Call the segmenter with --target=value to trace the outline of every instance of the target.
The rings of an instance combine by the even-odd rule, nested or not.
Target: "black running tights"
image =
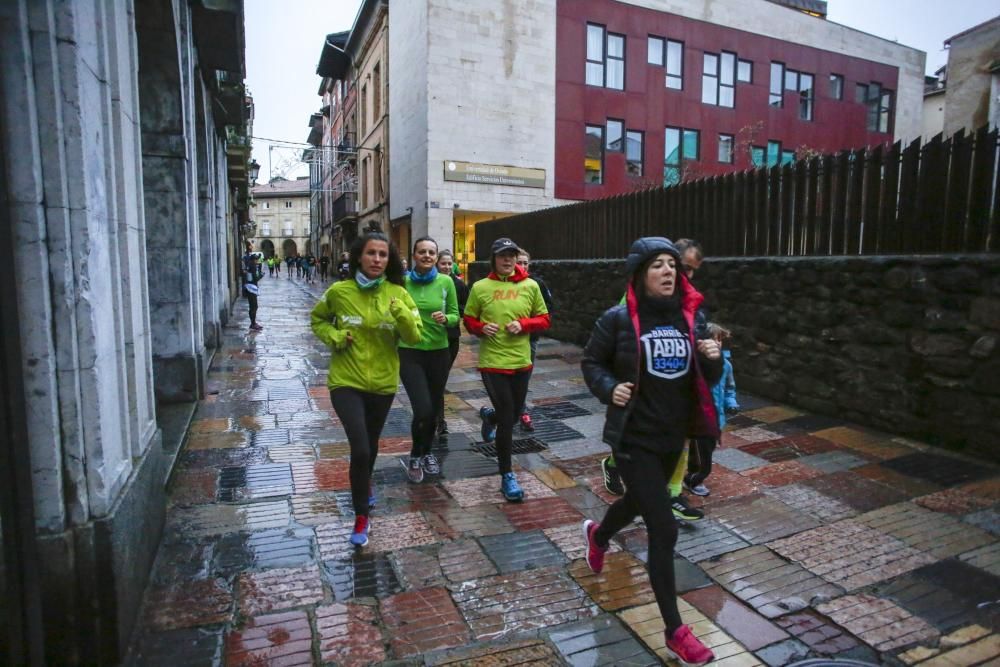
[[[338,388],[331,390],[331,400],[335,411],[345,430],[350,445],[350,465],[349,474],[354,511],[357,516],[367,516],[369,512],[368,501],[370,481],[377,457],[379,438],[390,409],[394,395],[375,394],[351,388]]]
[[[630,457],[616,456],[615,461],[626,487],[626,494],[615,501],[607,511],[595,537],[599,545],[606,546],[612,537],[631,523],[640,514],[647,528],[649,545],[648,568],[651,585],[667,630],[671,633],[682,624],[677,606],[673,554],[678,535],[678,528],[672,512],[668,484],[680,457],[680,452],[660,454],[632,446],[629,450]]]
[[[511,374],[481,372],[483,383],[495,410],[493,423],[497,426],[496,441],[500,475],[512,471],[512,456],[513,428],[519,416],[518,410],[524,404],[531,373],[524,371]]]
[[[430,453],[437,426],[437,413],[439,404],[443,401],[443,396],[450,369],[449,352],[447,348],[436,350],[423,350],[404,348],[399,348],[400,370],[400,377],[408,395],[413,413],[411,428],[412,443],[411,456],[423,456]]]

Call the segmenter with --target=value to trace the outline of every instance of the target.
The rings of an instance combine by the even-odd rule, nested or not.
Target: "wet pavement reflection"
[[[639,665],[667,663],[659,615],[645,571],[649,539],[640,523],[617,536],[601,576],[586,568],[579,526],[584,517],[599,520],[614,497],[605,490],[601,471],[603,408],[581,385],[579,347],[543,338],[529,398],[536,430],[516,433],[515,465],[527,498],[515,506],[500,497],[495,451],[479,441],[478,409],[489,403],[475,367],[476,340],[465,337],[444,400],[450,435],[434,444],[442,475],[415,486],[406,480],[411,412],[405,391],[397,394],[384,431],[372,484],[377,498],[368,546],[358,551],[347,542],[354,519],[349,489],[349,447],[325,386],[328,351],[310,334],[308,313],[324,288],[281,276],[262,281],[259,319],[265,330],[248,333],[245,301],[239,301],[208,373],[208,395],[199,405],[170,481],[167,523],[128,661],[129,665],[369,664],[399,659],[408,664],[500,664]],[[894,436],[742,394],[743,412],[731,419],[707,483],[710,496],[689,498],[707,517],[680,529],[675,561],[682,617],[725,665],[783,665],[807,657],[960,664],[1000,662],[1000,536],[1000,471],[995,467]]]

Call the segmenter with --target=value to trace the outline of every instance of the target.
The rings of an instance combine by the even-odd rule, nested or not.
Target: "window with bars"
[[[620,90],[624,90],[625,64],[625,36],[608,32],[604,26],[595,24],[587,24],[586,66],[585,75],[586,84]]]

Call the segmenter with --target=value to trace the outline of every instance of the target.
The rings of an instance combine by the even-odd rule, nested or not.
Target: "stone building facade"
[[[0,113],[0,218],[2,262],[11,277],[0,292],[3,414],[0,478],[4,557],[0,586],[8,642],[0,643],[0,663],[116,664],[128,641],[163,524],[165,484],[179,443],[165,442],[159,420],[164,404],[192,404],[204,395],[206,371],[235,296],[240,226],[245,220],[250,106],[244,90],[243,2],[225,4],[164,0],[97,2],[85,0],[14,0],[0,4]]]
[[[310,236],[311,224],[311,205],[309,177],[301,177],[295,180],[276,179],[267,184],[254,187],[252,191],[254,204],[251,208],[251,217],[256,227],[255,236],[252,240],[254,249],[264,253],[265,257],[277,256],[281,258],[318,252]]]
[[[389,14],[389,151],[393,161],[390,182],[390,219],[410,216],[413,236],[430,234],[465,263],[475,251],[475,227],[479,222],[577,200],[615,195],[663,181],[668,129],[701,133],[695,150],[678,160],[709,173],[746,167],[750,151],[727,164],[718,159],[724,135],[734,142],[744,129],[763,124],[757,136],[744,136],[748,149],[776,147],[776,159],[793,158],[799,144],[832,150],[919,136],[924,53],[826,20],[810,9],[824,3],[775,3],[758,0],[545,0],[499,3],[482,0],[422,0],[392,5]],[[601,182],[585,181],[587,126],[599,131],[593,159],[603,164]],[[733,109],[705,91],[708,85],[736,91]],[[748,71],[719,71],[725,54],[749,62]],[[874,108],[875,132],[866,128],[871,103],[879,104],[889,101],[886,111]],[[679,46],[678,81],[673,78],[671,40]],[[587,54],[588,34],[600,33],[592,57]],[[604,77],[600,86],[586,79],[587,69]],[[702,75],[714,51],[715,76]],[[873,97],[870,89],[876,80],[886,89]],[[855,100],[864,82],[866,99]],[[801,107],[812,120],[796,116]],[[781,77],[771,74],[782,62]],[[778,85],[773,102],[769,87]],[[624,136],[611,138],[617,128]]]
[[[321,149],[322,165],[314,180],[333,195],[329,212],[320,214],[320,226],[332,226],[333,251],[346,250],[354,237],[368,229],[382,229],[402,248],[409,246],[410,232],[408,211],[391,218],[389,206],[389,5],[387,0],[363,0],[354,25],[349,31],[329,34],[324,42],[316,72],[323,79],[318,93],[323,97],[320,124],[310,134],[309,142]]]

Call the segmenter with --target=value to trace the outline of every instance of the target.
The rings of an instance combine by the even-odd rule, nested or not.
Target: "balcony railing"
[[[287,237],[295,236],[295,232],[294,228],[282,228],[282,234],[280,235]]]
[[[356,217],[358,212],[357,207],[357,193],[349,192],[341,195],[333,202],[333,223],[337,224],[346,219]]]

